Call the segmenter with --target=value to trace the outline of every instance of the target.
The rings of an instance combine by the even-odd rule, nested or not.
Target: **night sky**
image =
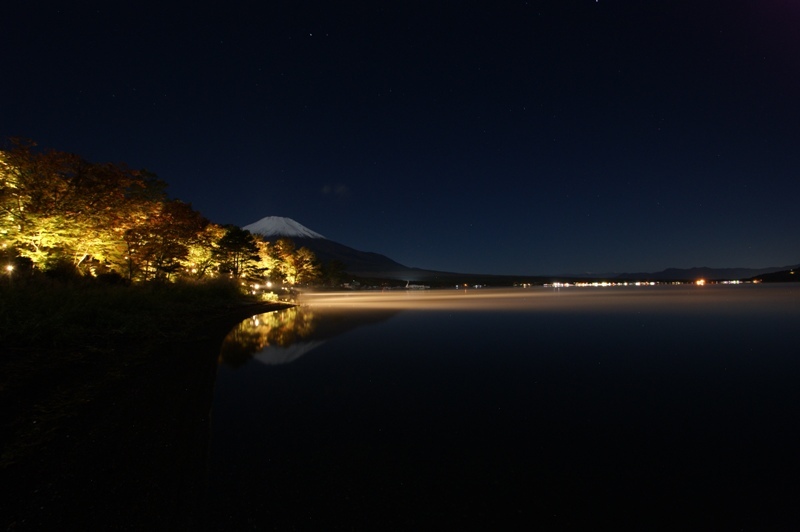
[[[655,271],[670,267],[763,267],[800,263],[800,30],[800,4],[789,0],[717,1],[553,0],[501,2],[436,2],[432,1],[200,3],[86,2],[14,2],[4,7],[0,23],[3,74],[0,89],[0,137],[24,136],[47,148],[73,152],[95,162],[117,162],[154,172],[170,184],[169,194],[190,203],[212,221],[243,226],[268,215],[288,216],[331,239],[361,250],[383,253],[406,265],[447,271],[520,274]]]

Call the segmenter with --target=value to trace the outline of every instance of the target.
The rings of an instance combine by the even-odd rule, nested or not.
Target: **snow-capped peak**
[[[297,222],[289,218],[276,216],[269,216],[257,221],[242,228],[252,233],[262,235],[268,237],[294,237],[317,238],[325,239],[324,236],[309,229]]]

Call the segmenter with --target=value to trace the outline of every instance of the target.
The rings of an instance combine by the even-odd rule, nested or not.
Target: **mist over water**
[[[740,310],[775,313],[797,311],[800,304],[798,298],[799,290],[792,285],[708,285],[704,286],[686,285],[659,285],[642,287],[596,287],[477,289],[358,291],[303,293],[299,302],[314,308],[341,309],[373,308],[417,311],[436,310],[461,311],[503,311],[556,312],[593,311],[644,312],[649,313],[707,311],[717,312],[736,311],[730,305],[741,305]]]
[[[245,351],[223,346],[213,412],[210,485],[215,527],[233,529],[250,526],[285,528],[410,529],[421,525],[458,526],[469,524],[574,526],[609,522],[663,528],[675,525],[776,527],[798,518],[794,503],[800,470],[794,421],[799,403],[800,291],[796,285],[742,285],[588,288],[304,293],[297,308],[253,318],[231,334],[250,339]],[[298,356],[280,356],[296,344]],[[226,363],[225,350],[235,355]]]

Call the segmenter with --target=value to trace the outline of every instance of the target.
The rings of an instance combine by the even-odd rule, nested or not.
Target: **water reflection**
[[[209,466],[210,530],[321,528],[359,530],[479,527],[496,529],[535,528],[596,528],[597,521],[618,522],[642,529],[721,528],[759,528],[765,514],[780,519],[795,514],[800,460],[792,427],[792,408],[799,404],[800,286],[708,286],[629,289],[560,289],[334,293],[302,294],[299,307],[248,319],[227,338],[216,382]],[[235,369],[252,359],[267,363]]]
[[[309,307],[293,307],[287,309],[255,315],[239,323],[225,338],[221,346],[219,362],[231,367],[240,367],[254,358],[268,364],[277,364],[290,362],[303,354],[301,350],[288,351],[289,347],[296,343],[305,343],[304,340],[310,337],[314,330],[314,313]]]
[[[288,364],[324,344],[326,340],[360,326],[384,321],[397,314],[400,310],[355,310],[345,313],[324,308],[314,308],[304,305],[255,315],[239,323],[225,338],[220,349],[219,362],[231,368],[238,368],[252,360],[269,365]]]

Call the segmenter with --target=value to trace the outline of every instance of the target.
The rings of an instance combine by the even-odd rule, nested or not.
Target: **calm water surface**
[[[608,523],[653,529],[687,525],[703,528],[782,528],[797,524],[800,466],[797,426],[800,395],[800,285],[743,285],[735,286],[380,292],[305,294],[299,307],[253,317],[232,331],[222,348],[213,408],[210,468],[210,521],[216,529],[413,529],[425,525],[452,528],[473,524],[508,528],[522,523],[563,529]]]

